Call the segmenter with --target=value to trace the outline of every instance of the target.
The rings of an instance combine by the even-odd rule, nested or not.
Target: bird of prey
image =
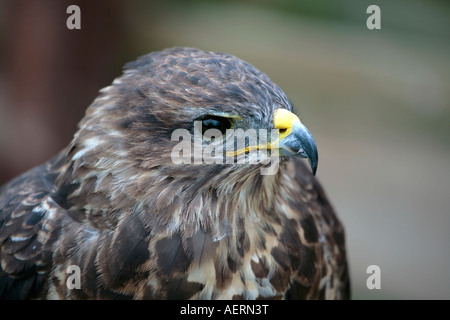
[[[5,299],[347,299],[350,295],[349,279],[343,227],[314,175],[318,161],[316,145],[310,133],[292,110],[292,106],[284,92],[264,74],[251,65],[229,54],[203,51],[192,48],[171,48],[145,55],[125,65],[123,74],[104,89],[88,108],[71,143],[51,160],[17,177],[0,188],[0,298]],[[219,139],[205,134],[210,128],[225,135],[230,130],[277,130],[278,138],[265,143],[268,159],[277,153],[278,169],[271,174],[262,174],[261,169],[269,166],[259,155],[253,163],[189,161],[174,161],[173,152],[182,140],[172,138],[176,128],[191,133],[195,147],[182,159],[187,160]],[[231,155],[251,155],[251,150],[262,149],[263,137],[252,144],[247,138],[243,150],[236,143]],[[230,156],[230,149],[225,149],[222,156]],[[311,171],[301,158],[308,158]]]

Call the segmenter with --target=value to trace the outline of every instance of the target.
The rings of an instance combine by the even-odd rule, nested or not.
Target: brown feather
[[[169,156],[177,141],[171,141],[171,133],[180,127],[192,133],[194,120],[218,112],[239,116],[235,126],[244,129],[272,129],[273,112],[277,108],[292,109],[287,97],[268,77],[247,63],[230,55],[187,48],[173,48],[144,56],[126,66],[124,74],[103,90],[88,109],[71,144],[52,160],[24,174],[0,188],[0,297],[18,299],[277,299],[340,299],[349,298],[349,282],[343,229],[317,180],[299,159],[281,158],[279,171],[273,176],[260,176],[261,164],[175,165]],[[74,265],[81,268],[81,289],[67,288],[68,267]]]

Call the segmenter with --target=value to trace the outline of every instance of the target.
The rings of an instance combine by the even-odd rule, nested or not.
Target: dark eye
[[[232,123],[230,119],[224,117],[214,116],[208,116],[202,120],[202,134],[205,135],[205,132],[210,129],[218,129],[224,136],[225,134],[227,129],[229,129],[232,127]]]

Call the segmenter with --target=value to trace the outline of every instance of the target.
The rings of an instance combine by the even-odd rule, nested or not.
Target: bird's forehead
[[[130,63],[125,66],[126,69],[135,69],[152,77],[162,77],[183,75],[187,76],[193,73],[199,75],[203,74],[212,78],[221,80],[236,81],[253,76],[260,77],[266,76],[248,63],[229,54],[214,52],[207,52],[191,48],[172,48],[161,51],[152,53],[142,56],[135,61]]]
[[[174,48],[145,55],[134,62],[127,64],[125,73],[137,73],[143,76],[140,84],[148,94],[173,101],[175,100],[193,107],[223,109],[223,111],[240,113],[259,112],[267,116],[272,114],[275,109],[281,107],[291,109],[289,101],[281,89],[269,79],[270,78],[250,64],[229,54],[209,52],[188,48]]]

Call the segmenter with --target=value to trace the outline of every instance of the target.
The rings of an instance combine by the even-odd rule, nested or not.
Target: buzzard
[[[349,299],[349,281],[343,228],[314,175],[318,159],[316,145],[310,133],[293,112],[291,104],[280,88],[253,66],[231,55],[188,48],[172,48],[145,55],[126,65],[122,75],[105,88],[88,108],[71,143],[51,160],[17,177],[0,188],[0,298],[7,299]],[[265,143],[262,136],[253,142],[246,138],[243,149],[235,142],[235,149],[215,149],[216,159],[243,156],[247,160],[258,151],[254,162],[189,162],[195,153],[220,140],[216,132],[226,135],[237,129],[274,130],[280,134]],[[174,150],[182,142],[172,137],[176,128],[197,136],[197,149],[176,151],[175,155],[183,154],[182,160],[174,158]],[[278,159],[278,168],[271,174],[262,174],[261,170],[269,165],[258,152],[267,149],[267,159]],[[78,269],[78,286],[69,285],[74,275]],[[311,170],[300,158],[308,158]],[[216,137],[207,134],[207,130],[215,130]]]

